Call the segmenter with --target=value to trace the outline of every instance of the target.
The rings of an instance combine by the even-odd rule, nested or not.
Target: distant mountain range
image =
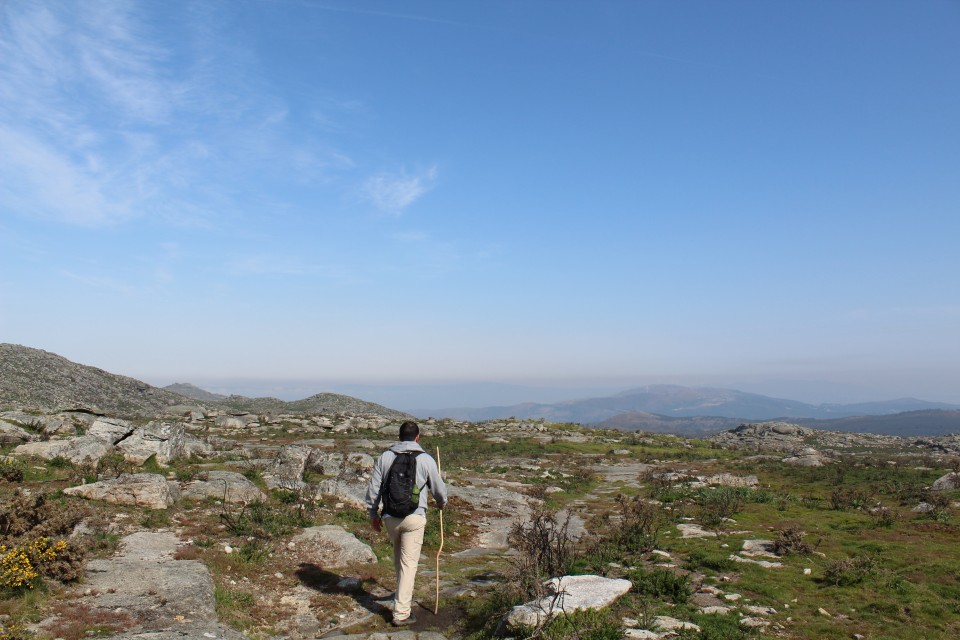
[[[698,417],[707,416],[755,421],[783,418],[806,418],[824,420],[864,415],[884,415],[902,412],[941,409],[960,409],[960,405],[930,402],[911,398],[869,403],[813,405],[797,401],[719,388],[697,388],[674,385],[649,385],[609,396],[559,402],[550,404],[528,403],[480,408],[461,408],[430,410],[430,415],[475,421],[509,417],[526,418],[542,418],[558,422],[575,422],[593,424],[610,421],[623,414],[646,413],[666,417]]]
[[[346,413],[379,415],[394,419],[408,418],[408,414],[348,396],[330,393],[321,393],[298,401],[286,402],[273,398],[224,397],[184,383],[158,388],[133,378],[113,374],[95,367],[79,364],[55,354],[38,349],[12,344],[0,344],[0,409],[38,409],[50,412],[77,409],[83,409],[120,416],[153,416],[161,414],[170,406],[199,403],[207,407],[229,411],[247,411],[255,413],[325,414]]]
[[[524,419],[543,419],[554,422],[572,422],[612,428],[677,433],[688,435],[706,435],[734,427],[744,422],[783,420],[836,430],[931,435],[960,431],[960,405],[930,402],[911,398],[869,403],[816,405],[728,389],[687,387],[675,385],[650,385],[609,396],[545,404],[527,403],[497,407],[444,409],[421,411],[416,414],[476,421],[513,417]],[[873,421],[874,416],[886,419]]]

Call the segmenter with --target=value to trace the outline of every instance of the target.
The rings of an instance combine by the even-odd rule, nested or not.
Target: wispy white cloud
[[[365,181],[362,187],[362,192],[365,199],[382,211],[399,216],[402,212],[434,187],[437,176],[437,166],[431,166],[425,170],[411,176],[405,172],[395,173],[382,173],[372,176]]]
[[[327,175],[353,166],[349,155],[303,135],[284,100],[273,93],[251,53],[229,36],[224,12],[209,5],[171,5],[164,19],[177,30],[161,33],[156,29],[158,4],[105,0],[93,3],[2,3],[0,11],[0,212],[90,226],[110,225],[141,218],[194,226],[250,207],[255,180],[269,178],[323,185]],[[176,49],[165,44],[178,37]]]

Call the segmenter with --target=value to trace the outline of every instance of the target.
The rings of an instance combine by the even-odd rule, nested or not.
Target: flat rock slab
[[[507,618],[507,623],[512,626],[537,626],[544,620],[565,613],[570,613],[583,609],[598,609],[608,606],[631,589],[631,581],[623,579],[613,579],[592,575],[568,576],[552,579],[546,583],[553,595],[545,597],[540,600],[514,607]]]
[[[447,640],[446,636],[436,632],[395,631],[386,633],[382,632],[376,632],[365,634],[355,634],[332,636],[325,637],[337,640]]]
[[[228,640],[240,640],[245,636],[219,625],[215,611],[214,584],[206,565],[196,560],[175,560],[174,555],[179,544],[177,536],[171,532],[139,532],[125,537],[121,543],[121,552],[110,559],[93,560],[87,565],[84,583],[75,589],[81,595],[74,601],[79,605],[94,609],[125,612],[137,621],[136,627],[115,637],[160,640],[191,638],[224,638]]]
[[[762,560],[756,560],[751,558],[747,558],[734,554],[732,554],[728,557],[735,562],[749,564],[754,564],[766,568],[781,568],[785,565],[779,562],[774,562]]]
[[[749,557],[763,557],[778,558],[779,556],[774,552],[775,546],[773,541],[757,539],[758,540],[744,540],[741,552],[741,555]]]
[[[635,487],[641,486],[641,477],[655,467],[653,465],[642,463],[620,463],[614,464],[594,465],[588,469],[602,476],[606,481],[611,483],[618,482],[622,483],[626,486]]]

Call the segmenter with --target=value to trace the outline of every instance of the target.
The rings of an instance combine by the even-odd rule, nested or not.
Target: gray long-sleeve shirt
[[[366,495],[366,503],[370,518],[379,517],[379,497],[381,485],[398,453],[410,451],[417,451],[424,452],[416,457],[416,486],[421,489],[419,496],[419,505],[414,514],[425,516],[428,500],[428,493],[422,490],[424,486],[428,486],[438,507],[442,509],[447,500],[447,489],[440,475],[436,461],[415,441],[400,441],[393,445],[380,456],[376,462]]]

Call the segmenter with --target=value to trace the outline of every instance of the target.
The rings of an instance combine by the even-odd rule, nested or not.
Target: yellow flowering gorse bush
[[[9,548],[5,545],[0,545],[0,588],[18,590],[25,588],[32,589],[36,580],[40,577],[43,564],[53,561],[66,552],[69,544],[64,540],[59,540],[52,544],[47,537],[40,537],[31,542],[22,544]]]

